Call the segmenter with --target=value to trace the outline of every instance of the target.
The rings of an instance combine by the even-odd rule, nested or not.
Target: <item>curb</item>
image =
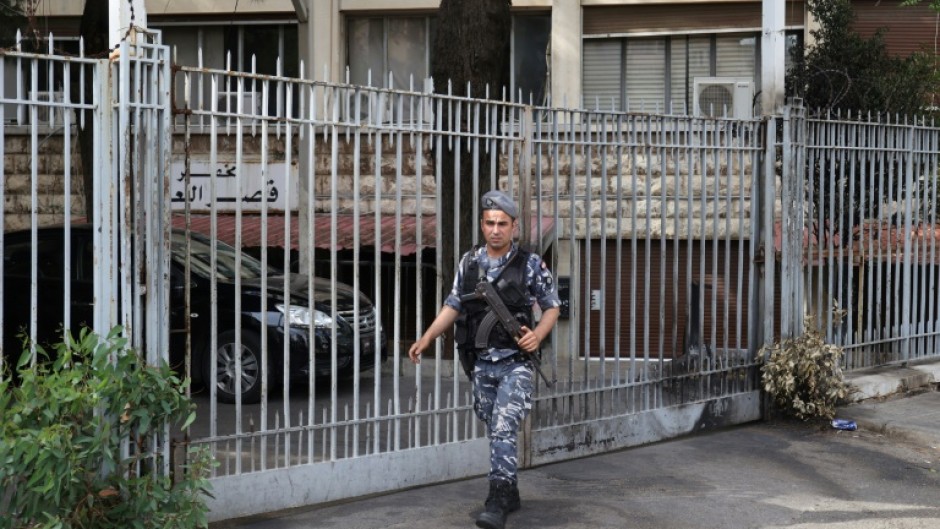
[[[859,402],[874,398],[881,398],[932,386],[936,384],[940,373],[940,363],[932,363],[913,366],[901,366],[876,368],[857,371],[846,375],[845,380],[856,390],[852,397],[852,402]]]
[[[936,434],[932,434],[916,430],[909,427],[901,426],[896,426],[890,421],[881,421],[866,419],[855,419],[859,430],[882,435],[887,438],[897,439],[920,445],[925,445],[934,448],[940,446],[940,437]]]

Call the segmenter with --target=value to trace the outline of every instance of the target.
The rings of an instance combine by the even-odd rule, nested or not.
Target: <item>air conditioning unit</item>
[[[695,77],[694,82],[693,115],[699,117],[731,117],[741,119],[750,119],[753,115],[753,84],[751,79],[727,77]]]
[[[66,112],[74,112],[73,109],[60,106],[53,107],[42,103],[65,103],[64,92],[60,91],[40,91],[36,93],[30,93],[29,100],[40,102],[40,104],[33,103],[36,107],[37,125],[44,126],[60,127],[64,126],[64,116]],[[73,113],[71,123],[76,124]],[[50,122],[50,115],[52,117]]]
[[[241,100],[242,104],[240,114],[247,115],[261,115],[261,110],[262,94],[259,92],[241,92]],[[221,112],[234,114],[239,113],[239,105],[238,107],[239,96],[239,92],[226,92],[218,91],[217,108],[217,112]]]

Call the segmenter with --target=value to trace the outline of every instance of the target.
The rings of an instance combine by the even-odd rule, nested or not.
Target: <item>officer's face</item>
[[[515,220],[503,211],[499,210],[486,210],[482,212],[481,227],[488,250],[491,255],[498,256],[503,254],[509,250],[511,244],[513,231],[515,227]]]

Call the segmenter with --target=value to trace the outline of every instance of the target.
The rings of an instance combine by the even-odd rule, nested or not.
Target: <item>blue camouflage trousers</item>
[[[529,363],[507,359],[496,362],[483,360],[477,361],[473,372],[474,378],[473,391],[475,412],[478,418],[486,424],[490,445],[490,469],[488,480],[500,479],[514,484],[517,479],[517,442],[518,432],[523,420],[531,408],[531,396],[533,389],[533,370]]]

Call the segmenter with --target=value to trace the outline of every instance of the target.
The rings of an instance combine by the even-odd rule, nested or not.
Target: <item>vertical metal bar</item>
[[[923,201],[920,180],[923,165],[922,156],[922,139],[916,118],[911,125],[911,168],[912,178],[908,179],[909,196],[912,192],[912,230],[908,238],[912,239],[911,270],[910,284],[912,305],[909,322],[910,328],[910,334],[916,336],[912,344],[912,357],[917,358],[923,355],[922,347],[925,339],[920,335],[924,332],[923,321],[923,313],[926,308],[922,304],[921,296],[918,295],[922,289],[923,282],[921,278],[921,249],[923,242],[920,235],[923,231],[921,215]]]
[[[904,213],[903,222],[903,258],[902,281],[901,322],[900,328],[901,348],[901,360],[906,361],[911,358],[911,309],[913,284],[912,277],[914,268],[912,254],[913,214],[912,194],[916,185],[914,179],[914,149],[915,129],[913,125],[908,125],[904,128],[906,139],[904,146],[905,166],[903,200]]]
[[[532,241],[533,225],[538,226],[539,219],[532,217],[532,162],[534,124],[533,117],[533,110],[531,106],[526,106],[520,109],[520,132],[521,136],[520,151],[520,165],[519,172],[520,186],[519,199],[521,203],[519,228],[521,232],[520,242],[531,249],[535,248],[539,241],[537,232],[536,239]],[[474,160],[478,159],[475,151]]]
[[[38,246],[38,147],[39,143],[38,130],[39,124],[37,103],[38,89],[38,60],[34,57],[31,62],[31,103],[29,107],[30,117],[30,217],[31,243],[31,270],[29,336],[29,345],[31,358],[30,366],[35,367],[37,351],[36,351],[39,294],[38,289],[37,254]]]
[[[204,373],[209,379],[210,433],[210,437],[216,437],[218,433],[217,371],[218,353],[218,276],[213,273],[210,278],[210,306],[209,373]],[[218,124],[219,120],[216,116],[218,108],[219,78],[218,74],[212,74],[210,81],[210,105],[211,115],[209,119],[209,168],[217,167]],[[216,270],[218,262],[217,248],[218,230],[217,173],[210,170],[209,188],[210,192],[210,270]],[[217,445],[213,444],[213,456]]]
[[[71,325],[72,319],[71,315],[72,271],[71,223],[72,211],[72,188],[71,157],[72,147],[71,135],[72,117],[73,113],[70,107],[71,101],[71,82],[63,82],[64,100],[67,106],[62,108],[63,120],[63,190],[64,212],[63,219],[64,247],[63,252],[65,288],[63,290],[63,320],[64,332],[63,341],[68,346],[67,336],[72,332]],[[67,61],[63,63],[63,79],[71,79],[71,62]],[[0,105],[0,123],[3,123],[2,109],[3,105]],[[0,87],[4,86],[1,72],[0,74]],[[2,146],[0,146],[0,160],[3,155]],[[0,197],[4,196],[0,187]],[[0,239],[0,249],[4,248]],[[0,61],[0,70],[3,66],[2,61]],[[0,277],[2,277],[2,268],[0,268]],[[4,174],[0,168],[0,175]],[[81,63],[77,67],[82,68]]]
[[[599,122],[596,132],[597,155],[600,159],[599,198],[599,226],[600,230],[598,242],[600,255],[598,271],[599,279],[599,290],[601,294],[598,329],[598,376],[602,386],[606,384],[606,371],[607,349],[606,339],[607,329],[607,260],[607,197],[608,193],[607,150],[608,136],[607,125],[608,114],[598,114]],[[593,159],[589,163],[593,164]]]
[[[624,115],[618,113],[616,117],[615,144],[616,168],[616,203],[615,207],[616,229],[616,247],[615,252],[616,258],[614,304],[615,309],[614,316],[614,323],[615,329],[613,346],[615,355],[615,373],[613,383],[619,385],[621,381],[621,344],[622,328],[623,286],[622,282],[623,274],[623,201],[624,197],[623,178],[624,169],[623,164],[624,134]]]
[[[758,282],[765,280],[760,269],[762,265],[759,261],[761,245],[761,200],[762,175],[767,166],[765,158],[771,155],[765,143],[756,163],[752,163],[751,188],[752,220],[750,228],[750,237],[749,260],[752,265],[749,269],[748,330],[748,349],[752,358],[756,358],[758,352],[763,345],[764,338],[762,334],[763,330],[761,310],[763,306],[763,290]],[[772,118],[761,122],[763,130],[759,131],[765,142],[770,142]]]
[[[774,336],[774,321],[775,313],[773,304],[775,280],[774,235],[773,236],[775,185],[775,143],[777,118],[770,118],[769,124],[766,149],[768,154],[765,160],[765,170],[761,184],[761,191],[763,195],[761,202],[762,210],[763,238],[762,243],[765,251],[764,270],[764,298],[765,302],[763,308],[763,343],[770,343]]]
[[[401,274],[402,208],[402,194],[403,174],[402,169],[403,147],[404,140],[402,131],[403,126],[399,123],[398,132],[394,135],[395,147],[395,232],[393,307],[401,307]],[[394,311],[393,320],[393,390],[394,408],[396,417],[400,417],[402,412],[401,407],[400,380],[401,376],[400,369],[401,318],[400,317],[401,311]],[[395,436],[394,451],[401,450],[401,419],[395,419]],[[399,93],[398,98],[398,115],[401,120],[403,98]],[[476,158],[474,158],[474,182],[477,178],[476,173]]]
[[[592,161],[593,151],[591,141],[594,129],[594,113],[587,111],[584,115],[585,121],[584,128],[581,139],[581,145],[584,167],[585,191],[584,206],[585,228],[585,255],[584,259],[585,267],[583,271],[584,287],[591,300],[588,310],[584,311],[584,333],[583,340],[584,370],[583,383],[586,388],[589,384],[591,359],[593,355],[590,338],[592,334],[592,319],[591,314],[595,310],[594,295],[592,288],[592,279],[593,263],[592,259],[593,233],[592,227],[593,219],[593,166]],[[597,296],[603,296],[603,292],[599,292]]]
[[[659,273],[658,281],[659,285],[658,302],[659,307],[658,322],[659,332],[657,338],[659,349],[657,353],[657,378],[661,378],[665,365],[667,339],[666,335],[667,321],[667,273],[668,246],[667,241],[667,226],[669,214],[668,208],[669,170],[668,156],[675,153],[671,147],[677,139],[667,129],[675,122],[674,118],[665,116],[657,116],[658,130],[660,181],[660,195],[658,200],[660,212],[659,225],[660,236],[659,241],[659,251],[660,257],[658,269]]]
[[[268,227],[267,183],[269,172],[268,152],[269,148],[268,105],[270,84],[268,80],[264,80],[261,85],[261,95],[262,115],[260,126],[260,184],[262,191],[260,229],[260,257],[262,265],[260,281],[260,315],[267,315],[271,309],[268,305],[268,272],[269,268],[268,245],[269,238]],[[269,366],[273,366],[269,346],[268,325],[263,323],[259,325],[261,350],[260,371],[261,380],[260,411],[260,432],[266,432],[268,428],[270,377]],[[284,330],[283,370],[286,380],[289,369],[290,318],[285,316],[290,312],[290,296],[286,289],[283,297],[285,305]],[[267,470],[267,446],[268,436],[262,434],[260,441],[260,470]],[[284,288],[287,288],[290,272],[289,267],[290,259],[284,259]],[[283,392],[285,407],[289,399],[289,386],[284,386]],[[290,248],[290,238],[285,238],[285,248]],[[285,182],[290,190],[290,178],[286,175]],[[285,209],[285,226],[290,202]],[[289,417],[285,408],[285,419]],[[290,152],[285,147],[285,154]]]
[[[462,200],[473,201],[475,197],[461,197],[462,184],[461,159],[461,136],[455,134],[462,128],[462,103],[458,100],[450,103],[456,106],[456,112],[452,107],[449,115],[452,121],[450,131],[452,135],[453,146],[452,150],[454,159],[454,204],[450,205],[453,211],[461,211]],[[460,240],[460,225],[463,219],[458,219],[453,224],[453,241],[454,239],[452,261],[455,265],[455,271],[459,264],[461,256],[461,249],[464,242]],[[454,373],[458,373],[459,366],[458,355],[455,350],[449,351],[453,358],[452,364]],[[455,376],[453,380],[451,392],[456,397],[459,393],[459,377]],[[458,417],[453,413],[451,426],[455,432],[458,425]],[[479,229],[471,229],[473,243],[476,245]],[[475,203],[472,210],[477,212]],[[439,214],[444,214],[444,210],[439,210]],[[469,84],[466,92],[469,96]],[[509,166],[513,164],[510,159]],[[474,220],[478,217],[474,214]]]
[[[644,135],[642,144],[643,154],[646,161],[646,170],[643,195],[645,206],[644,240],[643,312],[644,316],[643,331],[643,355],[644,359],[643,368],[643,381],[650,381],[650,320],[649,315],[653,292],[650,284],[651,278],[650,270],[652,262],[651,256],[652,244],[652,185],[651,180],[652,176],[653,144],[652,126],[653,116],[647,115],[642,123],[643,129],[640,133]],[[644,391],[648,391],[649,385],[644,385]]]
[[[354,112],[350,120],[355,127],[353,133],[353,240],[353,288],[356,293],[361,292],[360,279],[360,220],[361,158],[361,107],[362,93],[361,89],[357,88],[352,92]],[[354,327],[353,386],[353,415],[355,419],[359,419],[361,352],[361,339],[358,321],[354,321]],[[357,422],[353,430],[353,454],[358,456],[358,448],[359,426]],[[374,251],[377,256],[380,252],[380,242],[378,236],[381,224],[377,222],[375,226],[376,237]],[[359,320],[358,294],[354,301],[354,319]],[[377,193],[381,185],[381,175],[375,174],[374,187]],[[381,209],[380,203],[377,199],[374,206],[376,214]],[[381,366],[376,364],[376,373]],[[375,150],[377,157],[379,151],[377,146]],[[376,333],[379,328],[377,321]],[[377,287],[381,283],[376,282]]]
[[[1,176],[6,174],[5,144],[6,140],[6,127],[0,126],[0,202],[6,203],[6,178]],[[4,324],[5,314],[1,303],[0,306],[0,373],[7,369],[6,359],[13,351],[3,351],[4,337]],[[5,93],[5,74],[8,57],[3,54],[0,58],[0,94]],[[0,124],[6,123],[5,104],[0,104]],[[6,226],[5,208],[0,207],[0,226]],[[0,253],[5,247],[4,230],[0,230]],[[0,259],[0,277],[4,277],[4,259]],[[3,283],[0,283],[0,298],[3,298]],[[18,110],[22,105],[22,101],[15,106]],[[84,71],[83,64],[79,70]]]
[[[383,301],[381,282],[381,256],[378,250],[382,243],[382,190],[384,182],[382,176],[383,137],[381,127],[375,127],[375,135],[372,140],[374,159],[373,163],[374,195],[374,242],[375,248],[373,265],[376,285],[374,302],[376,307],[383,307]],[[373,389],[373,405],[376,417],[381,416],[382,378],[377,366]],[[376,432],[373,438],[374,445],[373,450],[377,454],[380,450],[381,435],[380,437],[381,423],[376,421]],[[380,116],[372,113],[375,107],[371,107],[368,115],[369,121],[378,121]],[[416,376],[420,377],[421,370],[418,369]]]
[[[873,320],[873,272],[872,268],[873,258],[873,231],[878,226],[869,218],[874,212],[873,193],[868,193],[860,205],[860,219],[862,219],[862,236],[860,265],[862,277],[859,281],[860,287],[860,312],[862,308],[861,302],[864,296],[865,317],[858,316],[860,337],[859,341],[866,342],[870,339]],[[873,158],[869,149],[872,132],[871,124],[866,122],[861,125],[862,132],[859,140],[861,149],[860,155],[861,183],[862,189],[872,190],[874,186],[874,175],[869,176]],[[863,351],[863,356],[859,361],[864,365],[868,365],[871,347],[866,347]],[[857,367],[858,363],[853,363],[850,367]]]
[[[443,129],[443,98],[437,96],[436,115],[434,158],[435,168],[435,189],[438,190],[435,195],[435,213],[439,220],[443,214],[444,203],[441,192],[443,181],[443,160],[444,138],[442,133]],[[437,251],[435,251],[435,268],[436,272],[435,291],[435,308],[442,305],[442,291],[445,279],[441,273],[444,257],[440,247],[444,236],[442,224],[438,219],[435,225],[435,239],[437,243]],[[435,409],[441,409],[441,397],[442,387],[440,373],[442,366],[442,349],[440,340],[435,340],[435,371],[433,400]],[[441,433],[442,423],[440,414],[435,412],[433,422],[433,444],[441,443]],[[416,372],[416,377],[420,377],[423,371],[419,368]],[[493,152],[498,152],[495,148]]]
[[[937,261],[936,257],[937,227],[937,189],[938,185],[937,178],[929,175],[936,175],[938,171],[938,132],[932,120],[928,132],[929,141],[926,147],[928,160],[925,172],[929,198],[926,200],[927,210],[926,231],[929,237],[927,244],[929,248],[929,257],[926,261],[925,270],[929,271],[929,279],[926,284],[926,290],[924,299],[927,304],[927,331],[930,335],[927,344],[927,350],[932,353],[936,351],[936,335],[937,277],[936,269]],[[2,328],[2,321],[0,321],[0,328]]]
[[[630,116],[630,133],[628,141],[628,146],[630,153],[631,183],[631,217],[629,233],[631,237],[630,280],[630,299],[629,303],[630,317],[629,327],[630,331],[630,371],[629,380],[633,382],[637,381],[637,338],[636,334],[637,324],[637,293],[638,245],[637,240],[638,236],[637,213],[638,194],[637,181],[639,177],[638,170],[638,120],[638,116]],[[644,366],[641,380],[646,381],[646,367]]]
[[[858,125],[857,120],[850,120],[848,135],[848,141],[852,149],[849,153],[849,205],[848,210],[851,214],[848,224],[848,244],[847,261],[840,260],[847,269],[847,276],[845,284],[846,299],[842,307],[846,312],[847,321],[842,321],[845,331],[842,337],[842,345],[854,345],[854,336],[853,315],[855,311],[853,296],[856,278],[855,265],[855,252],[856,248],[855,225],[854,221],[856,209],[861,207],[861,199],[859,204],[855,204],[856,182],[859,178],[859,164]],[[843,363],[854,355],[855,349],[847,349]],[[860,216],[856,218],[860,224],[864,223],[864,218]],[[864,225],[859,225],[860,233],[864,233]],[[858,189],[865,189],[863,186]]]
[[[423,173],[425,158],[424,136],[423,129],[426,118],[425,113],[427,95],[426,91],[420,95],[416,96],[418,117],[417,121],[418,133],[412,135],[412,147],[414,151],[415,173],[415,190],[416,194],[415,203],[415,294],[415,336],[419,336],[425,327],[423,316],[424,306],[423,301],[425,294],[424,288],[423,251],[424,246],[423,233]],[[420,411],[424,403],[423,385],[416,367],[416,398],[415,409]],[[421,446],[420,442],[424,421],[418,421],[415,430],[416,447]],[[380,349],[376,348],[376,356],[375,365],[376,373],[380,375]],[[379,336],[379,328],[376,327],[376,340]],[[432,433],[429,427],[426,432]],[[375,347],[380,347],[377,341]],[[431,401],[426,402],[430,405]]]
[[[330,313],[333,320],[331,327],[330,362],[331,369],[330,380],[330,391],[331,399],[330,408],[329,455],[330,461],[335,461],[337,457],[337,431],[336,424],[338,420],[338,340],[337,323],[338,313],[337,298],[338,290],[337,286],[338,264],[337,252],[338,242],[338,213],[339,207],[338,194],[339,180],[338,176],[339,140],[339,129],[340,115],[339,98],[334,98],[332,108],[332,113],[329,120],[330,148],[331,157],[330,178],[331,202],[331,216],[330,239],[331,243],[330,260]]]
[[[242,376],[244,367],[242,363],[243,340],[242,311],[242,278],[240,272],[242,265],[243,231],[243,208],[241,200],[236,200],[235,217],[235,245],[234,304],[233,318],[234,326],[234,349],[232,353],[235,357],[234,367],[235,371],[235,401],[236,433],[236,451],[241,453],[243,446],[241,434],[243,429],[242,423],[243,411],[243,383]],[[244,80],[241,76],[235,79],[236,85],[236,115],[234,120],[235,126],[236,146],[235,165],[239,168],[243,167],[244,153],[243,109]],[[245,184],[245,176],[242,171],[236,171],[236,197],[242,197],[246,195]],[[235,460],[235,473],[242,474],[242,457]]]
[[[712,149],[713,169],[712,173],[714,182],[712,195],[710,199],[712,207],[712,215],[710,234],[712,241],[710,274],[713,279],[712,284],[711,307],[710,311],[712,324],[710,342],[713,357],[708,360],[711,362],[717,350],[718,330],[718,300],[725,284],[718,272],[718,259],[720,251],[720,239],[718,229],[719,209],[721,196],[720,190],[722,146],[731,136],[726,132],[729,127],[730,120],[724,119],[715,122],[716,127],[714,133],[714,145]],[[703,228],[709,226],[707,210],[703,208]],[[714,369],[713,364],[709,363],[708,369]],[[708,186],[702,185],[706,190]]]
[[[577,172],[577,151],[574,144],[576,119],[579,115],[570,110],[565,112],[567,126],[565,132],[567,156],[569,165],[568,185],[569,193],[569,214],[568,223],[570,227],[569,240],[571,250],[569,254],[569,266],[571,281],[569,288],[569,293],[585,292],[581,289],[581,274],[579,257],[581,253],[581,248],[577,246],[575,217],[576,211],[576,196],[575,183]],[[574,364],[578,347],[580,325],[570,325],[568,345],[570,352],[568,363],[568,390],[573,389],[574,377]],[[582,305],[577,302],[582,297],[578,295],[570,295],[569,321],[576,322],[580,320]]]
[[[307,148],[306,174],[300,175],[298,179],[306,179],[307,196],[300,199],[306,199],[307,223],[307,239],[306,250],[309,254],[300,256],[300,263],[307,263],[307,269],[300,272],[306,273],[308,289],[307,296],[311,308],[316,306],[315,286],[315,235],[316,231],[315,202],[316,146],[317,96],[317,86],[312,84],[307,86],[306,90],[308,102],[307,109],[308,127],[306,136]],[[316,421],[316,344],[314,339],[309,339],[308,344],[308,353],[307,360],[309,368],[308,379],[308,391],[307,414],[310,425],[314,425]],[[313,462],[315,458],[315,437],[311,430],[308,436],[308,462]],[[325,99],[325,88],[323,92]]]

